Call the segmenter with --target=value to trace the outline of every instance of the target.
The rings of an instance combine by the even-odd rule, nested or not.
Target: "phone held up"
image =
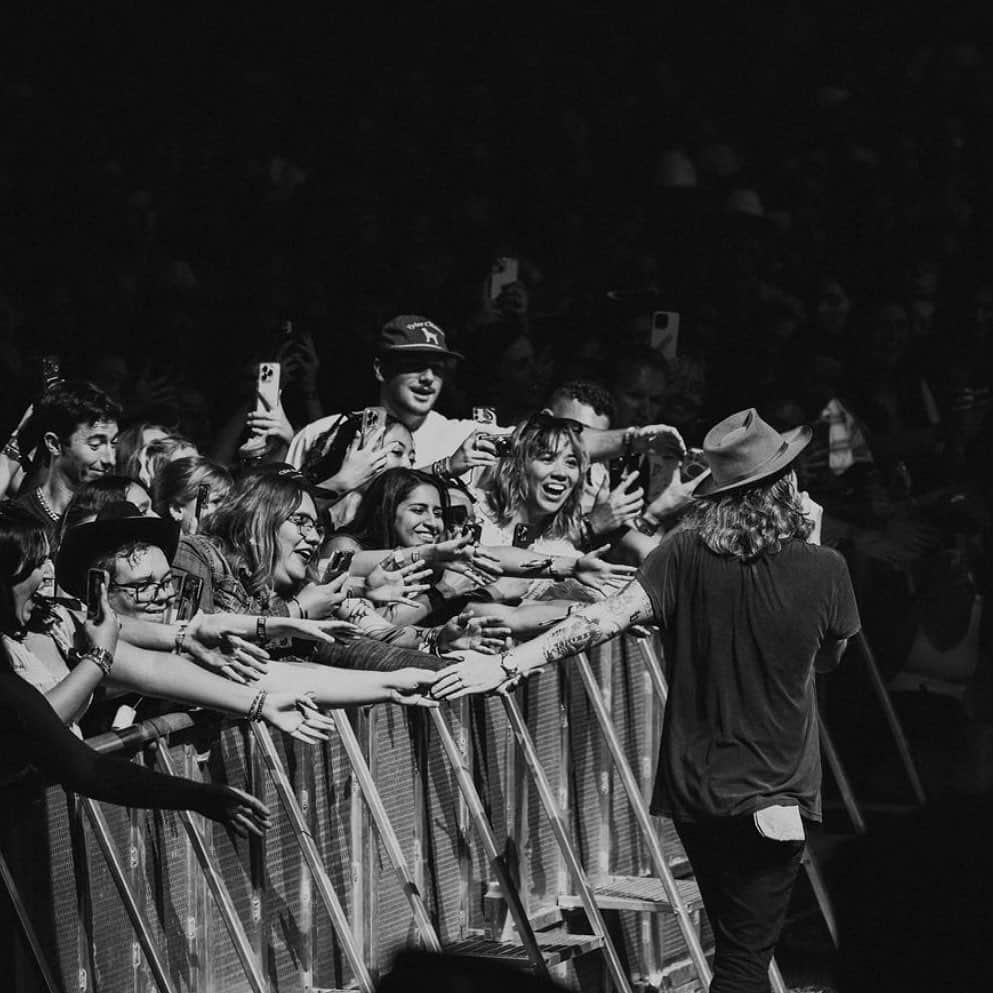
[[[361,447],[365,449],[371,447],[381,448],[386,428],[386,411],[384,407],[378,406],[371,406],[363,409],[361,417]]]
[[[258,367],[256,413],[267,413],[275,409],[279,405],[281,365],[277,362],[261,362]]]
[[[482,426],[497,426],[496,409],[491,407],[472,407],[472,420]],[[504,457],[509,454],[512,448],[511,434],[495,434],[487,433],[482,436],[488,438],[494,445],[498,457]]]
[[[349,571],[352,559],[354,555],[354,551],[337,550],[331,556],[322,578],[322,583],[327,584],[345,573]]]
[[[174,621],[188,621],[194,616],[199,608],[204,582],[203,578],[187,573],[182,578],[175,607]]]
[[[87,575],[86,602],[87,619],[96,624],[100,624],[104,621],[102,602],[102,594],[109,587],[110,577],[107,570],[90,568]]]
[[[652,349],[658,352],[666,359],[670,361],[674,360],[677,356],[680,316],[678,312],[660,311],[654,311],[651,316],[650,339],[649,343]]]

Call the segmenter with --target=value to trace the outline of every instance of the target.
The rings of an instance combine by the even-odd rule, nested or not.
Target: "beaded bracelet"
[[[261,720],[265,701],[267,697],[267,691],[260,689],[256,694],[251,703],[247,715],[247,719],[253,721]]]
[[[448,480],[452,477],[451,464],[451,457],[447,456],[434,462],[431,467],[431,472],[435,475],[444,480]]]
[[[264,645],[268,642],[267,631],[267,619],[265,615],[258,615],[256,621],[256,638],[260,645]]]
[[[23,457],[19,445],[16,434],[10,437],[2,449],[4,455],[13,461],[23,465]]]
[[[109,677],[114,661],[114,656],[105,649],[94,646],[79,655],[81,659],[87,659],[97,665],[103,673],[104,677]]]

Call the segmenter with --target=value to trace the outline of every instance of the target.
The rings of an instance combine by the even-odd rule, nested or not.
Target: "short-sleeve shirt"
[[[820,820],[820,760],[814,666],[815,655],[824,642],[853,637],[861,626],[846,562],[837,552],[798,540],[787,541],[779,552],[747,562],[711,551],[694,531],[676,532],[649,556],[636,577],[652,603],[656,622],[660,625],[668,666],[669,688],[652,809],[684,822],[745,815],[772,805],[797,805],[805,818]]]

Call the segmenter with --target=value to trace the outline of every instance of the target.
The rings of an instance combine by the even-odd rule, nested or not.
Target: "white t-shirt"
[[[413,434],[416,460],[415,465],[419,468],[429,468],[431,464],[454,453],[470,434],[480,426],[472,420],[450,419],[432,410]],[[301,467],[307,454],[320,436],[332,428],[342,414],[335,414],[320,419],[307,425],[296,434],[290,445],[287,461],[297,469]]]

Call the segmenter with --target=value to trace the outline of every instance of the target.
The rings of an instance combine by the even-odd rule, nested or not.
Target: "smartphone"
[[[349,570],[351,562],[354,556],[354,551],[337,550],[333,552],[322,578],[322,583],[328,583]]]
[[[87,619],[98,624],[103,622],[102,593],[109,585],[110,579],[109,574],[105,569],[88,569],[86,593]]]
[[[187,573],[182,579],[175,607],[174,621],[184,621],[192,619],[199,608],[204,582],[203,578]]]
[[[463,505],[449,507],[446,514],[446,526],[449,531],[463,533],[466,526],[469,522],[470,508]]]
[[[517,258],[511,257],[501,257],[494,260],[488,280],[487,291],[489,301],[497,298],[505,287],[518,281],[519,275],[519,263]]]
[[[490,436],[490,440],[493,442],[496,452],[497,457],[502,458],[509,456],[513,449],[513,436],[509,434],[498,435]]]
[[[361,448],[368,448],[374,443],[377,448],[381,447],[386,425],[386,411],[384,407],[377,406],[363,408],[361,418]]]
[[[656,311],[651,314],[650,335],[650,346],[668,360],[674,360],[677,355],[680,316],[678,312]]]
[[[279,403],[280,391],[280,379],[281,367],[278,362],[263,362],[258,365],[256,413],[265,413],[275,410]]]
[[[462,536],[467,536],[471,537],[472,543],[477,545],[480,543],[482,535],[482,523],[465,521],[461,527],[461,532]]]
[[[60,359],[58,355],[44,355],[41,360],[43,387],[45,393],[49,392],[62,381],[60,369]]]
[[[624,477],[634,471],[642,471],[643,454],[639,452],[629,452],[628,454],[614,458],[609,463],[609,485],[611,490],[616,489]]]
[[[513,537],[513,547],[526,548],[529,543],[529,530],[528,525],[522,523],[515,526]]]
[[[199,524],[207,502],[210,495],[210,489],[208,484],[199,484],[197,491],[194,513],[196,521]]]

